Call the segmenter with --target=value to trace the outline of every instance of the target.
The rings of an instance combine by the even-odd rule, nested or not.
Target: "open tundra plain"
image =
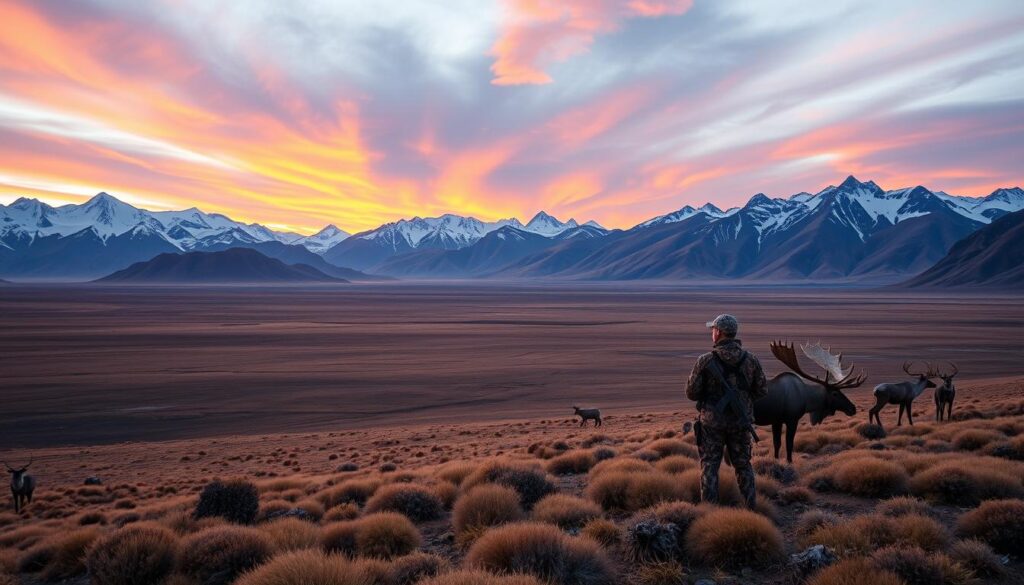
[[[4,406],[0,414],[0,458],[15,466],[29,460],[40,487],[25,512],[0,512],[0,583],[334,584],[515,585],[726,583],[1020,583],[1024,577],[1024,340],[1024,299],[1014,296],[828,290],[696,289],[662,286],[393,285],[259,288],[7,287],[0,289],[0,344]],[[723,508],[698,505],[698,466],[693,438],[679,429],[694,413],[681,388],[693,360],[710,345],[702,322],[725,310],[738,315],[745,346],[759,354],[770,376],[783,370],[766,348],[771,339],[823,341],[870,374],[865,387],[847,392],[859,410],[854,418],[838,414],[814,429],[803,420],[793,466],[770,458],[770,429],[755,448],[760,500],[756,514],[730,508],[738,498],[731,469],[722,466]],[[881,411],[884,430],[865,424],[875,383],[905,379],[899,365],[906,360],[955,361],[960,369],[953,421],[935,423],[931,389],[915,402],[915,425],[896,427],[896,406]],[[602,408],[605,426],[581,428],[570,418],[572,403]],[[836,556],[824,570],[789,560],[816,543]],[[82,485],[96,475],[103,485]]]

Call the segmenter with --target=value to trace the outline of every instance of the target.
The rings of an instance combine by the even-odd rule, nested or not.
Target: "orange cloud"
[[[491,83],[498,85],[545,84],[553,80],[543,69],[546,65],[561,62],[587,51],[597,35],[616,31],[625,19],[641,17],[647,18],[683,14],[691,8],[693,0],[632,0],[625,2],[614,0],[509,0],[507,7],[508,23],[503,27],[499,37],[490,50],[495,59],[491,67],[494,77]]]

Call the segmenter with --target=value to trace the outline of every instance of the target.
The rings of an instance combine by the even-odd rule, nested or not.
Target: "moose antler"
[[[855,377],[852,365],[849,370],[844,373],[842,365],[842,354],[835,355],[818,343],[814,345],[806,344],[801,346],[802,352],[826,371],[826,375],[824,379],[813,376],[803,371],[798,362],[794,345],[775,340],[769,345],[774,356],[794,372],[805,379],[818,383],[824,386],[840,389],[860,386],[866,379],[866,375],[863,371]]]

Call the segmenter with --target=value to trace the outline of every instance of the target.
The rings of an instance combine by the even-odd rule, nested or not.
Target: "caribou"
[[[782,426],[786,427],[787,462],[792,463],[793,445],[799,422],[805,414],[810,413],[811,425],[818,425],[827,417],[840,411],[849,416],[856,415],[856,406],[844,395],[843,390],[860,386],[866,379],[866,373],[855,375],[852,367],[844,373],[842,363],[842,354],[835,355],[819,344],[802,344],[801,349],[805,355],[825,370],[825,377],[821,378],[806,373],[799,365],[794,346],[780,341],[774,341],[770,345],[773,356],[793,371],[778,374],[769,381],[767,395],[753,403],[754,423],[772,426],[774,455],[777,460],[780,454]]]
[[[930,366],[923,372],[912,372],[910,369],[913,364],[912,362],[904,362],[902,366],[903,371],[908,375],[916,378],[917,380],[894,383],[885,383],[877,385],[873,392],[877,403],[869,411],[869,422],[875,422],[882,427],[879,413],[887,404],[899,404],[898,426],[902,426],[903,413],[906,412],[909,424],[913,426],[912,411],[912,402],[928,388],[935,388],[936,384],[929,379],[935,375]]]
[[[31,503],[32,499],[32,495],[35,488],[35,479],[26,473],[27,469],[33,463],[31,458],[29,463],[19,468],[13,468],[4,462],[3,463],[8,472],[12,474],[11,485],[11,489],[14,501],[15,512],[19,513],[25,504]]]
[[[952,369],[952,373],[936,372],[938,376],[943,382],[943,386],[936,388],[934,395],[934,399],[936,407],[936,421],[941,421],[945,418],[947,420],[951,419],[953,404],[955,398],[956,392],[953,381],[958,372],[958,367],[954,364],[950,362],[949,364]]]

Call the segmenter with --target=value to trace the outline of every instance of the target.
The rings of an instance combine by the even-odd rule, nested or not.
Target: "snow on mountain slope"
[[[689,218],[698,213],[703,213],[712,218],[718,218],[725,217],[739,210],[739,208],[732,208],[725,212],[709,202],[699,208],[695,208],[688,205],[674,212],[656,217],[645,221],[634,227],[640,228],[679,222]]]
[[[545,236],[554,236],[568,229],[579,227],[575,219],[570,219],[566,222],[563,222],[541,210],[529,221],[523,229],[530,232]]]
[[[322,254],[332,247],[350,236],[350,234],[338,228],[334,224],[330,224],[319,232],[310,236],[300,237],[291,242],[285,242],[295,245],[301,245],[307,249],[318,254]]]

